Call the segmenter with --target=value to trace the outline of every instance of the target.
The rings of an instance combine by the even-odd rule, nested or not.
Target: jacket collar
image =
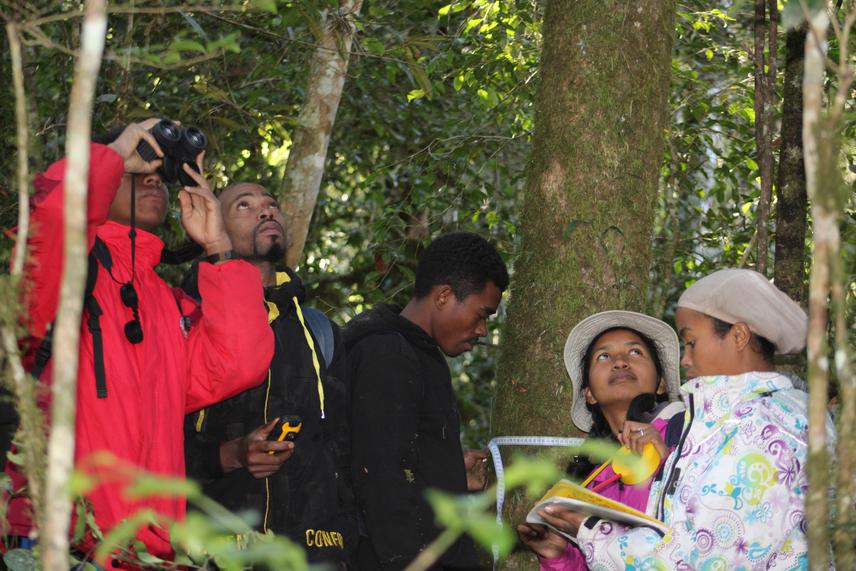
[[[284,268],[276,271],[276,285],[264,288],[264,296],[269,308],[275,308],[277,317],[280,313],[288,313],[293,308],[295,297],[298,303],[303,303],[306,297],[305,288],[302,281],[292,269],[288,268]]]
[[[692,406],[695,418],[709,428],[724,421],[731,416],[739,418],[752,410],[745,405],[765,393],[771,393],[794,388],[790,378],[777,372],[749,372],[740,375],[730,376],[726,375],[698,377],[688,380],[681,388],[682,396],[687,403],[688,408]]]
[[[131,247],[131,241],[129,237],[130,226],[112,221],[108,221],[98,227],[96,234],[108,247],[114,260],[119,259],[127,260],[128,265],[130,265]],[[164,245],[160,238],[147,231],[137,228],[135,255],[138,268],[154,268],[159,262]]]

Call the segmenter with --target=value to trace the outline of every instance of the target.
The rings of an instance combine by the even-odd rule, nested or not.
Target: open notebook
[[[536,504],[525,518],[528,523],[536,523],[545,525],[566,536],[563,532],[552,527],[539,516],[537,512],[548,505],[553,504],[597,517],[636,526],[648,526],[667,534],[669,527],[663,522],[614,500],[605,497],[570,481],[563,479],[554,485]]]

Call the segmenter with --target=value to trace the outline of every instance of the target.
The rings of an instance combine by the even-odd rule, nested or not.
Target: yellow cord
[[[319,399],[321,414],[321,418],[325,419],[325,399],[323,386],[320,373],[320,365],[316,350],[315,345],[310,332],[305,323],[302,311],[298,302],[297,296],[293,298],[298,317],[303,327],[306,340],[312,354],[313,365],[316,373],[317,383],[317,388]]]
[[[265,479],[265,508],[263,522],[263,530],[266,534],[268,530],[267,527],[270,503],[270,489],[268,476]],[[264,420],[264,424],[268,424],[268,407],[271,384],[271,371],[269,368],[265,395],[263,412]]]
[[[591,474],[589,476],[580,486],[585,487],[593,481],[595,477],[607,467],[613,460],[608,460],[599,467]]]

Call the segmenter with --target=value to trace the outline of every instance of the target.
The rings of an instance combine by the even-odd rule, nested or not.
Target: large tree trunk
[[[323,10],[318,28],[317,46],[311,63],[310,72],[304,103],[298,118],[286,167],[283,195],[280,202],[286,221],[287,246],[286,261],[290,267],[295,267],[300,259],[319,192],[330,138],[344,85],[354,31],[352,20],[360,11],[362,0],[343,0],[338,11]]]
[[[536,127],[522,217],[522,251],[517,259],[499,366],[499,386],[493,426],[496,434],[564,435],[574,432],[569,413],[572,396],[562,357],[565,339],[574,323],[596,311],[614,308],[642,309],[645,300],[657,183],[663,152],[663,136],[670,76],[675,4],[671,1],[647,3],[593,0],[570,3],[556,0],[548,2],[545,15],[539,91],[536,102]],[[512,521],[519,519],[518,502],[511,498]],[[510,561],[511,568],[527,564],[522,561]]]
[[[801,27],[787,31],[781,127],[781,138],[776,189],[777,199],[774,276],[776,285],[793,299],[805,307],[807,300],[807,289],[805,281],[805,266],[806,250],[805,246],[807,202],[802,134],[802,111],[803,103],[802,86],[806,27]]]
[[[54,342],[51,428],[48,446],[48,461],[45,496],[45,521],[41,522],[42,567],[47,571],[63,571],[69,568],[69,529],[71,502],[68,485],[73,468],[79,336],[87,266],[86,221],[86,205],[92,109],[97,78],[104,47],[107,21],[105,0],[88,0],[82,26],[81,45],[70,98],[66,147],[67,162],[64,189],[64,260]]]

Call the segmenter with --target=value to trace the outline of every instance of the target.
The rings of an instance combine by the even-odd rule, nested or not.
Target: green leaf
[[[433,489],[430,489],[425,492],[426,497],[434,512],[437,523],[445,528],[453,530],[464,530],[465,526],[462,516],[463,514],[459,504],[459,499],[453,495]]]
[[[96,103],[106,103],[110,104],[114,103],[117,99],[118,95],[114,93],[105,93],[98,96],[95,100]]]
[[[368,53],[379,57],[384,55],[386,51],[385,47],[383,42],[376,38],[370,37],[364,39],[362,43]]]
[[[23,549],[17,548],[9,551],[3,555],[3,559],[6,566],[10,571],[34,571],[39,568],[37,560],[32,551],[28,549]]]
[[[508,489],[524,485],[528,497],[539,496],[562,477],[562,472],[557,466],[553,459],[546,457],[531,457],[523,455],[515,455],[505,472],[505,481]]]
[[[714,51],[712,49],[708,48],[704,52],[706,57],[709,61],[713,59],[714,55]]]
[[[277,12],[276,0],[252,0],[252,6],[259,10],[268,12],[273,13]]]
[[[488,224],[489,229],[493,229],[499,221],[499,215],[494,209],[486,213],[485,219]]]
[[[408,102],[425,97],[425,92],[421,89],[415,89],[410,91],[407,95],[407,100]]]
[[[72,497],[82,496],[94,488],[97,483],[95,478],[80,471],[73,471],[69,479],[69,492]]]
[[[482,19],[480,18],[472,18],[467,21],[467,24],[464,30],[464,33],[466,33],[478,26],[482,24]]]
[[[126,546],[140,528],[146,525],[156,523],[156,515],[152,509],[145,509],[136,513],[131,517],[123,520],[114,527],[106,536],[96,549],[95,554],[95,559],[100,560],[104,559],[112,552],[118,548]]]
[[[467,521],[466,531],[472,538],[487,550],[491,549],[493,545],[496,545],[500,553],[500,557],[507,555],[513,547],[516,541],[516,536],[509,526],[505,526],[498,524],[493,516],[486,514],[475,514],[470,516],[468,523]]]
[[[170,44],[170,50],[179,52],[184,51],[195,51],[203,54],[207,53],[205,47],[199,42],[193,40],[183,39],[177,39]]]
[[[195,481],[178,478],[173,478],[148,474],[138,475],[132,484],[125,489],[125,495],[131,498],[140,498],[153,496],[196,497],[201,493],[199,486]]]

